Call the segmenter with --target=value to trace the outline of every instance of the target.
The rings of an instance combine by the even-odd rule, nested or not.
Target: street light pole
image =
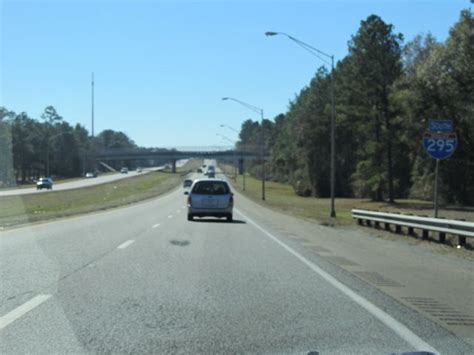
[[[332,54],[331,59],[331,150],[330,183],[331,205],[331,209],[330,218],[336,218],[335,205],[335,145],[335,101],[334,94],[335,96],[334,89],[335,85],[334,80],[334,57]]]
[[[94,73],[92,73],[91,80],[91,136],[94,137]]]
[[[266,200],[265,191],[265,178],[266,180],[265,171],[265,154],[264,156],[265,150],[265,146],[264,125],[264,113],[262,108],[261,111],[261,155],[262,173],[261,171],[262,177],[261,181],[262,187],[261,186],[262,192],[262,200]]]
[[[262,200],[266,200],[265,191],[265,168],[264,145],[264,131],[263,127],[264,119],[264,111],[260,108],[252,105],[240,100],[230,97],[225,97],[221,100],[230,100],[236,102],[250,110],[260,114],[261,120],[260,144],[260,151],[262,168],[261,189],[261,196]]]
[[[240,166],[239,161],[236,156],[237,155],[234,155],[235,173],[236,179],[239,174],[240,170]],[[239,135],[240,133],[238,130],[228,125],[224,124],[220,124],[220,127],[223,128],[227,128],[232,131]],[[237,150],[237,141],[233,143],[234,145],[234,149]]]
[[[233,158],[234,170],[234,174],[237,178],[236,160],[236,152],[235,150],[236,144],[237,143],[226,136],[222,134],[218,133],[216,134],[221,137],[223,139],[233,144],[234,147],[233,152]]]
[[[242,154],[241,153],[240,161],[237,162],[238,166],[237,167],[239,173],[242,172],[243,182],[243,190],[244,192],[246,188],[245,175],[245,159],[244,159]],[[221,124],[220,127],[225,127],[240,135],[240,132],[234,128],[230,126],[225,124]]]
[[[326,53],[284,32],[275,32],[269,31],[264,33],[267,36],[272,36],[281,35],[285,36],[313,55],[315,56],[325,63],[331,65],[331,123],[330,132],[331,136],[330,141],[331,141],[330,173],[330,183],[331,207],[330,218],[336,218],[335,203],[335,157],[336,153],[335,144],[335,101],[334,94],[335,90],[334,69],[334,56]],[[330,59],[330,62],[326,59],[324,57]]]
[[[221,124],[220,127],[223,127],[221,128],[225,127],[229,129],[238,134],[240,133],[239,131],[234,128],[230,126],[225,124]]]
[[[47,144],[47,153],[46,170],[46,177],[50,177],[50,156],[49,152],[50,148],[50,139],[48,139]]]

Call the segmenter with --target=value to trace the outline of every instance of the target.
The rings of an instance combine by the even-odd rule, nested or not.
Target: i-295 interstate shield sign
[[[423,138],[423,144],[427,152],[434,158],[440,160],[445,159],[452,155],[456,149],[458,144],[457,134],[453,132],[425,132]]]

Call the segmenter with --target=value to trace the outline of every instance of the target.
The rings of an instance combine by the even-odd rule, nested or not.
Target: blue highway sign
[[[445,159],[452,155],[456,149],[458,145],[458,141],[456,133],[450,132],[439,132],[437,133],[428,131],[424,133],[423,140],[423,144],[425,149],[433,158],[441,160],[441,159]]]
[[[453,130],[453,125],[452,120],[451,120],[450,120],[431,119],[430,121],[429,119],[429,131],[432,132],[452,132]]]

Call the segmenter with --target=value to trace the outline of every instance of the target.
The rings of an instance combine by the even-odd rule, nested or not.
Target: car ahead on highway
[[[193,180],[191,179],[187,179],[185,180],[184,180],[183,184],[183,188],[188,188],[192,186],[193,182]]]
[[[44,188],[48,189],[48,190],[52,189],[53,185],[53,180],[50,178],[44,177],[42,178],[41,178],[37,181],[36,186],[37,190],[41,190]]]
[[[137,167],[136,172],[138,173],[140,173],[144,170],[140,167]]]
[[[93,178],[97,177],[97,173],[95,172],[87,172],[85,176],[87,178]]]
[[[221,218],[225,217],[228,221],[232,221],[233,217],[233,212],[234,198],[229,185],[225,180],[217,179],[207,179],[205,180],[196,180],[191,187],[190,191],[185,192],[188,196],[187,207],[188,205],[188,211],[187,218],[190,222],[195,217],[216,217]]]
[[[122,174],[128,174],[128,168],[126,167],[122,167],[120,171]]]

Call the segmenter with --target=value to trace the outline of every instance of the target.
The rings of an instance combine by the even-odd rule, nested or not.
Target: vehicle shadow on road
[[[194,220],[193,218],[193,222],[204,223],[217,223],[236,224],[246,224],[246,222],[242,220],[238,220],[234,219],[230,222],[224,219],[208,219],[204,218],[200,219],[199,218],[195,218]]]

